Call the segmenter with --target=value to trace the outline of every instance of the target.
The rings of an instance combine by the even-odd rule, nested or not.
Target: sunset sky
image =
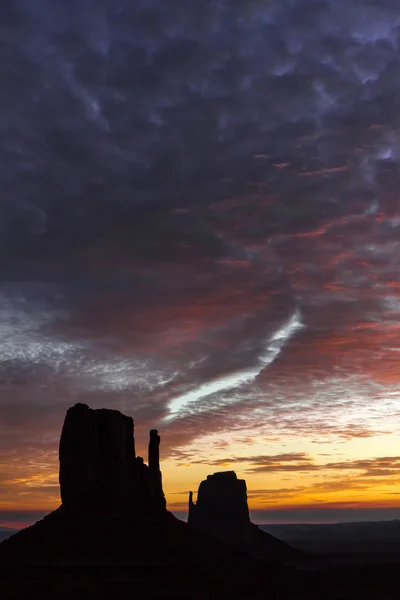
[[[397,0],[0,0],[0,131],[0,525],[26,525],[59,505],[58,440],[66,409],[79,400],[94,408],[115,408],[134,417],[139,453],[145,453],[148,429],[159,428],[164,486],[170,510],[185,511],[188,495],[208,473],[231,468],[247,481],[249,504],[256,522],[319,521],[400,517],[400,170],[400,14]]]

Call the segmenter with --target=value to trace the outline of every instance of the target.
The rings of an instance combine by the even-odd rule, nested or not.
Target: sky
[[[397,0],[108,0],[1,0],[0,115],[0,525],[26,524],[59,505],[58,442],[65,412],[74,403],[118,409],[134,418],[138,451],[144,453],[149,428],[159,428],[164,486],[170,510],[186,511],[188,492],[210,473],[233,468],[247,483],[250,509],[258,522],[360,518],[364,515],[400,516],[399,388],[400,330],[400,171],[400,19]]]

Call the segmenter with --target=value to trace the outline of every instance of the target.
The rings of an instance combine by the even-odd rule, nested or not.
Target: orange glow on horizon
[[[259,429],[257,438],[251,435],[252,430],[235,432],[206,434],[175,451],[173,438],[166,436],[163,456],[163,445],[161,449],[161,467],[163,475],[163,484],[169,510],[183,513],[187,510],[189,491],[196,492],[201,481],[216,471],[235,470],[239,479],[246,479],[249,509],[253,511],[287,511],[289,520],[291,510],[306,509],[310,511],[322,508],[400,508],[400,456],[397,457],[398,437],[392,433],[357,435],[341,440],[333,435],[321,444],[309,439],[295,438],[285,435],[267,436]],[[24,520],[14,516],[19,512],[49,513],[60,505],[57,453],[53,451],[39,460],[20,454],[7,478],[4,473],[11,468],[4,462],[0,467],[3,474],[2,493],[0,500],[0,525],[5,526]]]

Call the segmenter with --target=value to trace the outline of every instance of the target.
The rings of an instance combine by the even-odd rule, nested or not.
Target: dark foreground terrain
[[[334,572],[320,572],[313,576],[304,576],[302,583],[272,582],[249,581],[246,577],[239,579],[228,571],[212,576],[208,573],[183,571],[178,568],[167,572],[157,569],[136,571],[121,569],[105,569],[103,567],[84,570],[60,569],[14,572],[2,577],[2,599],[70,599],[155,599],[161,598],[194,599],[192,600],[215,598],[223,599],[236,598],[244,599],[321,600],[398,600],[398,567],[390,572],[382,571],[371,574],[360,571],[356,573]]]
[[[363,565],[344,567],[325,566],[304,571],[277,571],[272,574],[269,568],[244,568],[239,571],[226,565],[216,565],[213,569],[201,567],[174,566],[164,567],[155,565],[151,567],[108,566],[76,567],[71,566],[0,569],[2,585],[2,598],[9,600],[22,598],[44,600],[48,598],[65,599],[145,599],[172,598],[181,599],[238,598],[242,599],[321,600],[399,600],[398,574],[400,565],[400,560],[397,564],[373,566]]]
[[[391,520],[389,521],[363,522],[356,522],[325,524],[287,524],[259,525],[260,529],[269,533],[292,546],[305,551],[316,553],[362,554],[367,561],[367,555],[371,557],[380,555],[385,556],[393,555],[393,557],[400,554],[400,520]]]
[[[340,553],[309,553],[295,566],[289,567],[272,560],[259,561],[233,549],[219,540],[201,535],[173,517],[169,517],[164,523],[145,524],[137,523],[109,522],[109,528],[98,528],[96,523],[59,520],[57,511],[45,518],[47,538],[46,552],[35,552],[33,545],[44,528],[38,525],[23,531],[25,555],[21,555],[21,537],[14,536],[0,545],[1,598],[12,600],[22,598],[44,600],[48,598],[70,599],[75,598],[96,599],[111,598],[116,600],[158,598],[215,598],[226,599],[233,598],[299,600],[398,600],[400,596],[399,582],[400,554],[393,551],[376,553],[346,553],[346,542],[351,536],[351,528],[349,524],[342,528],[336,525],[335,544],[339,541],[339,531],[346,531]],[[300,527],[305,538],[306,526],[290,526],[283,537],[291,536]],[[315,526],[310,526],[313,532],[310,539],[317,539]],[[278,526],[272,526],[274,535],[278,535]],[[320,540],[326,526],[320,526]],[[110,552],[110,547],[120,548],[120,551]],[[57,542],[64,539],[63,548]],[[392,531],[387,524],[382,528]]]
[[[138,518],[98,517],[93,513],[90,518],[73,515],[61,507],[34,525],[20,532],[0,544],[1,598],[13,599],[26,598],[69,598],[115,598],[119,600],[126,598],[204,598],[217,596],[221,598],[283,597],[281,591],[291,580],[288,569],[272,560],[266,564],[255,561],[247,554],[236,550],[220,540],[214,539],[193,529],[167,512],[157,517]]]

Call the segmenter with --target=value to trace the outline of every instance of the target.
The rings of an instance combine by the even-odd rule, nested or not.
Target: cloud
[[[218,465],[223,465],[239,463],[248,463],[252,466],[248,471],[261,471],[270,472],[276,471],[309,470],[313,470],[315,467],[313,460],[305,453],[300,452],[300,453],[293,452],[291,453],[269,456],[267,455],[255,456],[235,457],[221,458],[213,461],[209,464]]]
[[[2,86],[0,168],[0,417],[5,424],[4,449],[39,451],[46,431],[54,444],[66,407],[78,400],[122,409],[135,417],[139,432],[149,424],[161,426],[167,454],[208,433],[251,429],[314,442],[367,440],[389,431],[396,432],[399,331],[399,279],[398,203],[400,140],[398,125],[398,15],[392,0],[365,4],[349,0],[345,15],[333,0],[296,0],[287,7],[278,2],[203,2],[189,0],[184,3],[121,0],[107,10],[73,1],[69,11],[60,0],[1,4],[5,59],[0,66]]]
[[[247,473],[262,473],[285,472],[300,471],[304,472],[321,471],[325,474],[329,474],[333,471],[359,471],[360,477],[387,477],[400,475],[400,457],[378,457],[369,459],[347,460],[336,462],[328,462],[322,463],[318,462],[311,456],[304,452],[290,452],[272,455],[225,457],[207,461],[207,464],[215,466],[227,466],[240,464],[242,469]],[[330,485],[342,485],[342,482],[333,481]],[[354,481],[350,484],[346,480],[346,486],[357,485]],[[252,493],[256,493],[253,489]]]
[[[267,342],[265,350],[258,358],[258,363],[253,368],[246,371],[236,372],[221,378],[204,384],[199,388],[186,393],[173,399],[168,406],[170,412],[166,419],[169,420],[185,412],[186,405],[216,393],[245,385],[251,383],[261,372],[265,368],[278,356],[284,345],[295,333],[299,329],[303,326],[298,312],[295,312],[290,318],[288,322],[275,333],[270,338]]]

